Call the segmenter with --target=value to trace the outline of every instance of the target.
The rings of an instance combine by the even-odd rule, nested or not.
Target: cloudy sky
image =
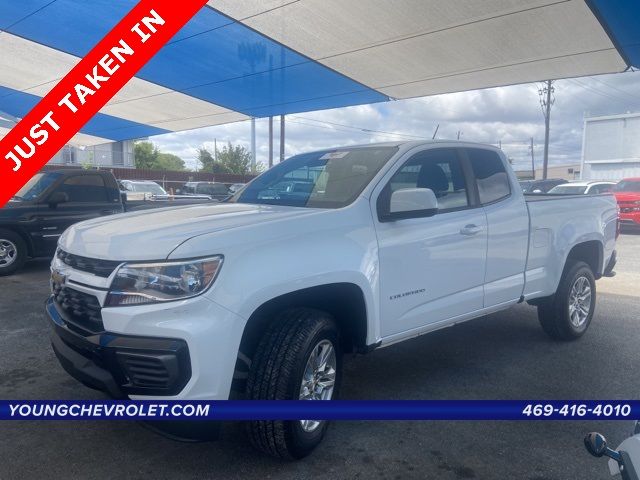
[[[542,164],[544,137],[544,122],[538,92],[541,84],[520,85],[329,110],[288,115],[286,121],[285,158],[301,152],[344,145],[395,140],[410,140],[431,138],[439,123],[437,139],[455,139],[459,134],[462,140],[500,144],[507,155],[513,159],[516,169],[530,169],[531,161],[529,143],[533,136],[536,167]],[[580,162],[583,120],[584,116],[602,115],[629,112],[640,112],[640,71],[554,81],[555,99],[551,115],[550,162],[554,164],[571,164]],[[219,148],[227,142],[250,148],[251,125],[249,121],[158,136],[150,138],[163,151],[176,154],[185,160],[189,168],[196,168],[196,149],[203,145],[213,151],[214,138]],[[268,163],[268,119],[258,119],[256,123],[257,141],[257,162]],[[274,118],[274,156],[277,162],[279,151],[279,118]]]

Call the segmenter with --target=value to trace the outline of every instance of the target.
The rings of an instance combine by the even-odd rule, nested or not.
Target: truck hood
[[[142,211],[103,217],[79,223],[69,228],[60,238],[59,245],[62,249],[70,253],[91,258],[128,261],[149,260],[159,260],[167,258],[174,249],[184,242],[199,235],[210,234],[234,228],[285,219],[291,219],[317,213],[318,209],[262,205],[238,204],[223,203],[214,205],[202,204]]]
[[[618,203],[624,202],[625,203],[637,201],[640,201],[640,192],[614,192],[614,194]]]

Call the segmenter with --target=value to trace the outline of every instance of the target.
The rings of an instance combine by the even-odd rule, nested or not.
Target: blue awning
[[[589,4],[598,19],[606,30],[616,47],[628,66],[640,68],[640,0],[589,0]]]
[[[527,0],[469,2],[426,0],[410,0],[392,4],[386,0],[316,0],[247,2],[234,0],[212,0],[81,130],[85,144],[142,137],[259,117],[380,102],[395,98],[405,98],[557,78],[624,71],[629,65],[640,65],[640,30],[634,27],[639,14],[639,1]],[[0,9],[0,111],[21,117],[134,6],[136,0],[1,0]]]

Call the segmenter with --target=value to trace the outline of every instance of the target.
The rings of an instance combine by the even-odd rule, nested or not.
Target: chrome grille
[[[52,280],[52,293],[57,306],[65,315],[69,325],[83,334],[92,333],[98,333],[104,331],[104,327],[101,315],[101,307],[96,297],[62,285]]]
[[[75,269],[93,274],[105,278],[109,277],[121,262],[88,258],[68,253],[61,249],[58,249],[57,258],[67,265]]]

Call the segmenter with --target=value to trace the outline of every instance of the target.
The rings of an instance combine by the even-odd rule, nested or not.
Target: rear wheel
[[[0,276],[10,275],[23,265],[27,257],[27,252],[26,245],[22,238],[17,234],[9,230],[0,229]]]
[[[560,340],[575,340],[584,334],[590,325],[596,307],[596,287],[595,280],[592,270],[586,263],[579,261],[574,261],[565,268],[556,294],[545,302],[538,306],[538,317],[543,329],[550,337]]]
[[[283,312],[274,319],[273,325],[268,328],[258,346],[253,359],[247,382],[247,398],[254,400],[329,400],[336,398],[341,374],[342,358],[337,328],[332,317],[324,312],[303,308],[298,308]],[[321,441],[327,429],[327,421],[307,419],[292,421],[250,421],[247,426],[249,439],[256,448],[273,456],[286,459],[297,459],[308,455]]]

